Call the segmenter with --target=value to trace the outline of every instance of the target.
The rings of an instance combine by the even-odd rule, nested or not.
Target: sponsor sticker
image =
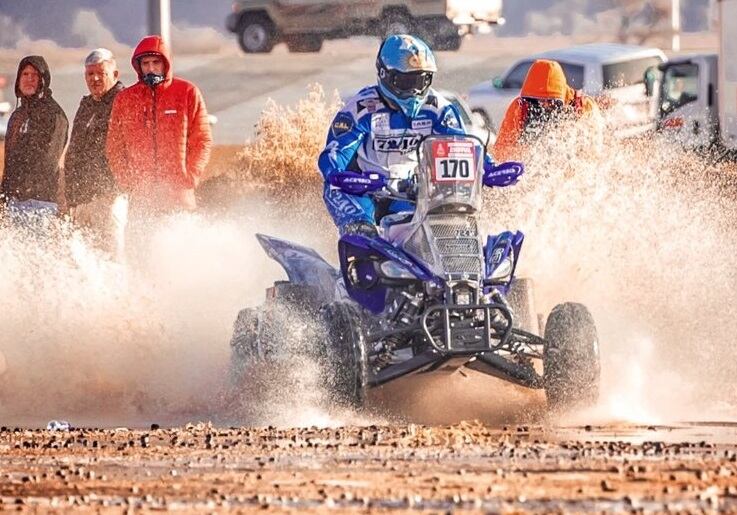
[[[339,113],[334,120],[332,126],[331,130],[334,137],[338,137],[352,130],[354,125],[353,117],[346,113]]]
[[[476,162],[474,150],[474,142],[470,141],[435,141],[432,145],[432,160],[433,164],[432,179],[433,183],[464,182],[473,182],[476,177]]]
[[[412,129],[417,130],[422,130],[432,128],[433,123],[431,119],[419,119],[417,120],[413,120],[412,123]]]
[[[390,118],[389,113],[377,113],[372,115],[371,122],[372,128],[374,132],[379,132],[386,131],[390,129]]]
[[[374,138],[373,145],[375,151],[385,153],[409,153],[415,151],[422,137],[421,135],[410,135],[406,136],[378,136]]]
[[[170,115],[178,113],[176,109],[168,109],[164,111],[165,116],[166,115]]]

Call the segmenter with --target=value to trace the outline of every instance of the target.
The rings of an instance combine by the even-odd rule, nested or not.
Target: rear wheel
[[[393,35],[400,34],[412,34],[416,28],[410,16],[406,11],[402,10],[391,9],[386,11],[383,15],[381,22],[381,31],[380,36],[383,38]]]
[[[256,362],[259,358],[259,310],[256,308],[245,308],[238,313],[234,326],[233,335],[230,343],[231,347],[230,378],[231,385],[236,386],[240,384],[245,372],[248,367]]]
[[[276,32],[274,24],[267,15],[260,13],[247,14],[246,12],[243,16],[238,33],[238,41],[242,50],[247,53],[266,53],[271,52],[276,41]]]
[[[285,41],[289,51],[295,53],[319,53],[323,45],[323,39],[320,35],[306,34],[300,34],[287,37]]]
[[[365,345],[360,316],[356,308],[346,302],[335,302],[325,306],[322,311],[322,319],[326,328],[327,337],[324,348],[323,364],[328,384],[331,389],[333,398],[337,404],[354,408],[360,408],[363,404],[365,399],[366,379],[366,362]]]
[[[600,372],[600,360],[597,333],[593,318],[587,308],[581,304],[573,303],[565,303],[557,306],[552,310],[545,325],[545,339],[543,358],[545,390],[549,406],[554,409],[563,411],[573,408],[590,406],[597,401],[599,392]]]
[[[439,36],[434,39],[434,44],[433,49],[440,51],[458,51],[461,47],[463,39],[461,35],[455,34],[456,35]]]

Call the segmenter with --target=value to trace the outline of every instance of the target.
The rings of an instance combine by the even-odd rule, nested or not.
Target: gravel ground
[[[0,435],[0,508],[45,509],[179,508],[188,510],[259,509],[321,512],[328,508],[349,511],[419,510],[436,512],[461,509],[479,512],[549,512],[635,510],[655,511],[670,510],[691,511],[737,510],[737,426],[707,424],[670,427],[594,426],[559,428],[539,426],[488,427],[478,422],[434,427],[417,425],[287,429],[265,428],[219,428],[204,424],[169,429],[131,430],[123,428],[109,430],[83,429],[61,432],[1,428]]]

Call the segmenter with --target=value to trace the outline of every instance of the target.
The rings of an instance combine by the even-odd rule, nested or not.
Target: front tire
[[[268,16],[259,13],[253,14],[246,13],[243,17],[238,32],[238,41],[241,48],[245,53],[270,53],[276,41],[276,35],[275,26]]]
[[[600,377],[600,359],[597,333],[593,318],[585,305],[574,303],[565,303],[557,306],[552,310],[545,325],[543,361],[544,371],[543,377],[548,404],[552,409],[561,411],[593,405],[598,400]]]
[[[331,389],[333,399],[337,404],[351,408],[361,408],[365,402],[366,379],[366,350],[360,316],[356,308],[345,302],[338,301],[327,305],[322,309],[322,319],[326,328],[327,336],[324,348],[323,364],[328,384]]]

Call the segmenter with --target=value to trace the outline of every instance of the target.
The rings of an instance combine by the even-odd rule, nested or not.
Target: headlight
[[[492,273],[490,279],[495,280],[502,281],[507,279],[511,276],[513,265],[512,261],[511,256],[508,256],[502,260],[502,261],[496,268]]]
[[[392,261],[385,261],[380,265],[380,269],[383,275],[388,278],[401,279],[414,279],[417,277],[410,272],[407,268]]]

